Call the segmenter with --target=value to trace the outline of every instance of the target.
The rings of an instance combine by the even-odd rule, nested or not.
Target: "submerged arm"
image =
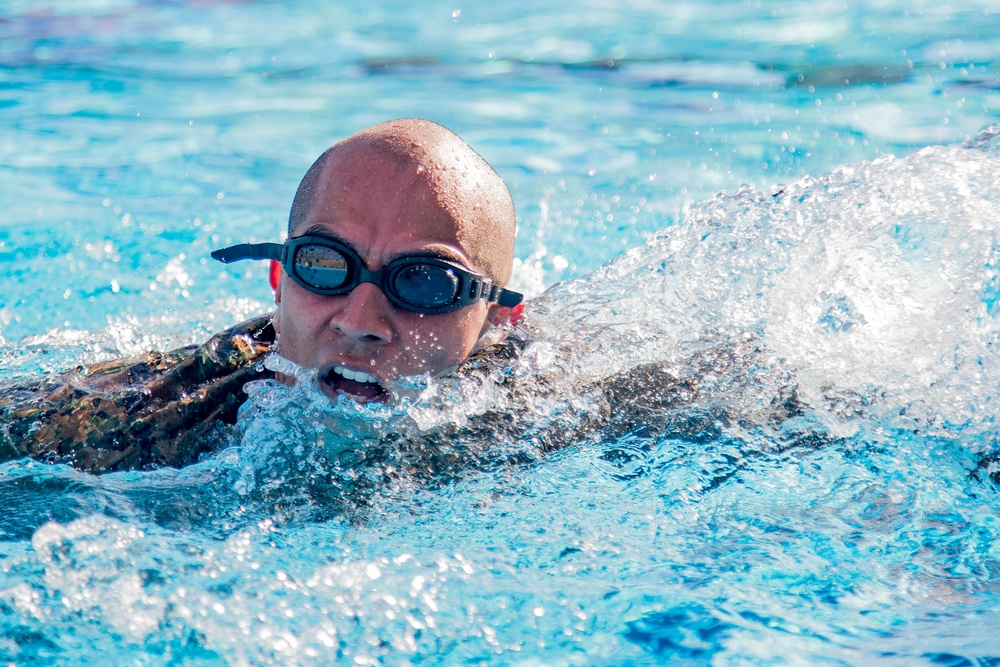
[[[481,374],[485,383],[499,379],[510,399],[502,404],[461,424],[446,425],[393,444],[411,469],[423,471],[431,478],[449,479],[464,470],[530,462],[547,453],[585,442],[612,442],[631,434],[649,442],[664,437],[703,443],[753,433],[769,436],[779,450],[808,443],[789,424],[807,408],[798,399],[794,377],[777,367],[772,369],[756,339],[735,338],[712,341],[684,358],[636,365],[598,379],[575,381],[570,375],[505,373],[500,369],[514,365],[526,341],[500,349],[505,353],[479,361],[481,368],[469,363],[459,370],[466,375]]]

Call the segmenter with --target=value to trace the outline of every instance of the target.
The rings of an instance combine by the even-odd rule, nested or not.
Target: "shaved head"
[[[512,274],[515,216],[510,193],[496,172],[458,136],[438,124],[421,120],[403,119],[383,123],[353,135],[325,151],[307,172],[296,193],[289,218],[289,237],[316,236],[337,240],[352,248],[370,272],[379,272],[381,282],[360,281],[343,294],[324,294],[311,290],[278,267],[275,288],[276,312],[272,323],[278,335],[277,352],[302,367],[318,369],[318,387],[333,400],[344,394],[362,402],[386,397],[386,388],[397,378],[444,371],[456,367],[484,342],[485,333],[510,321],[513,309],[482,298],[446,312],[424,313],[402,306],[389,298],[398,282],[393,264],[404,257],[431,257],[450,262],[504,287]]]
[[[306,222],[310,222],[318,200],[331,196],[330,189],[338,186],[345,172],[360,176],[389,167],[397,173],[400,190],[413,183],[420,185],[421,198],[430,199],[434,206],[454,221],[459,240],[478,269],[501,285],[506,285],[512,271],[515,229],[515,211],[509,191],[501,178],[483,158],[458,136],[443,126],[429,121],[414,119],[401,119],[383,123],[357,133],[331,147],[318,158],[303,177],[294,198],[289,217],[288,237],[294,237]]]

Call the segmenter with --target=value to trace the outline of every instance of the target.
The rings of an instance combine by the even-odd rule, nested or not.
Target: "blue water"
[[[989,3],[568,2],[495,4],[275,2],[12,1],[0,7],[0,236],[0,380],[191,342],[270,307],[264,267],[223,267],[206,259],[209,250],[232,241],[278,239],[297,180],[321,149],[352,132],[393,116],[428,117],[455,129],[494,165],[512,189],[519,216],[516,286],[534,297],[528,312],[541,337],[510,370],[513,396],[489,378],[418,379],[405,404],[391,408],[329,406],[306,388],[256,384],[229,448],[187,469],[91,476],[26,460],[0,465],[0,657],[13,664],[771,664],[990,665],[999,662],[1000,498],[989,459],[999,454],[1000,139],[979,130],[1000,120],[1000,17]],[[625,434],[593,431],[595,383],[645,363],[665,364],[703,387],[698,401],[655,412]],[[382,438],[441,434],[440,451],[477,454],[480,463],[436,477],[404,454],[358,463]],[[525,432],[513,438],[475,430],[491,409],[515,416]],[[791,388],[805,407],[788,420],[771,419]],[[698,363],[722,349],[736,360],[710,372]],[[573,431],[581,435],[551,454],[544,444]]]

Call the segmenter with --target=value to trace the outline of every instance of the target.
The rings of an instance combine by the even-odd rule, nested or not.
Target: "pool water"
[[[373,123],[399,116],[427,117],[458,131],[512,187],[519,221],[515,286],[533,297],[527,314],[538,337],[504,373],[511,395],[490,375],[415,380],[404,403],[390,407],[331,406],[309,389],[257,383],[226,448],[188,468],[93,476],[26,460],[0,464],[0,657],[12,664],[771,664],[990,665],[1000,663],[1000,510],[997,392],[1000,384],[1000,137],[986,127],[1000,122],[1000,17],[988,2],[722,2],[378,3],[91,0],[15,0],[0,7],[0,199],[6,212],[0,225],[0,381],[191,342],[271,307],[264,266],[216,265],[207,253],[230,242],[279,240],[295,186],[309,164],[328,144]],[[652,363],[700,385],[697,401],[657,407],[626,428],[599,426],[597,386]],[[468,463],[443,472],[396,453],[368,456],[393,439],[420,438]],[[625,414],[661,389],[641,384],[610,416]],[[720,351],[733,361],[705,367]],[[793,393],[802,409],[782,413]]]

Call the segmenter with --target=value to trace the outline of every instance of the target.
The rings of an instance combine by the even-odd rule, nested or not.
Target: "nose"
[[[330,326],[345,336],[356,341],[374,343],[390,343],[393,338],[393,331],[390,320],[392,307],[385,295],[378,286],[370,283],[362,283],[342,298],[341,306],[330,319]]]

